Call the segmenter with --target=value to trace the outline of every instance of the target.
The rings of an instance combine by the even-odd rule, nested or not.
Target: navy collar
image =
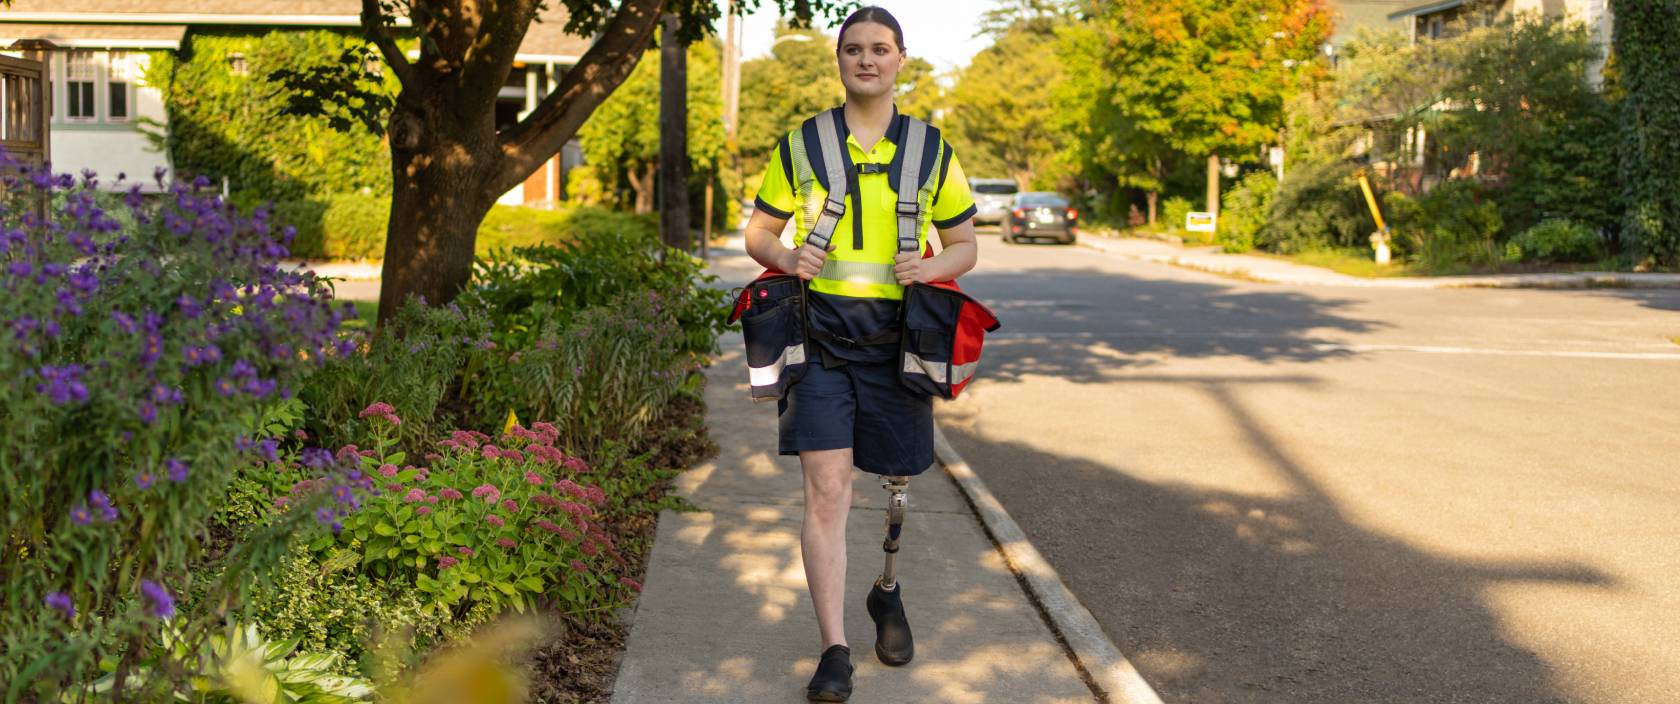
[[[906,116],[899,112],[894,101],[893,108],[893,117],[883,137],[890,139],[895,146],[903,144],[903,137],[907,122]],[[851,136],[848,126],[843,117],[844,102],[839,109],[841,113],[838,121],[838,135],[843,148]]]

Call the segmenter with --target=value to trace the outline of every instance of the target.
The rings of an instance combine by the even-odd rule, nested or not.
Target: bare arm
[[[813,279],[821,269],[826,260],[827,253],[812,246],[802,247],[796,250],[781,245],[780,235],[788,221],[784,218],[778,218],[761,210],[755,209],[744,231],[744,235],[747,252],[755,261],[766,268],[786,273],[794,273],[807,280]]]
[[[915,254],[900,254],[895,259],[895,273],[900,284],[921,283],[953,280],[973,269],[977,261],[977,240],[972,217],[953,227],[938,230],[942,246],[940,254],[926,260]]]

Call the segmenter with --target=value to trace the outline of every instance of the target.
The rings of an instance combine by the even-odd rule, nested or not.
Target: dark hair
[[[903,32],[899,22],[885,9],[878,6],[865,6],[855,11],[842,23],[837,38],[837,42],[843,40],[845,32],[849,27],[856,23],[875,23],[883,25],[892,31],[896,44],[901,52],[905,51]],[[840,47],[837,43],[837,52]]]

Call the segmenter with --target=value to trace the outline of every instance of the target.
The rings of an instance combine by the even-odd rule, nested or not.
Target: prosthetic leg
[[[908,504],[907,495],[908,477],[886,477],[883,486],[889,493],[886,524],[887,534],[883,544],[885,555],[884,570],[868,595],[866,607],[877,628],[876,654],[882,663],[891,666],[907,664],[913,658],[913,641],[902,600],[902,589],[896,578],[895,559]]]

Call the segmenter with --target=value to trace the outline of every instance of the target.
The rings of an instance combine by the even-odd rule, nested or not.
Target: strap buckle
[[[837,220],[845,214],[845,205],[844,201],[837,201],[830,198],[825,200],[822,210],[823,214],[834,218]]]
[[[896,204],[896,214],[901,217],[914,217],[919,216],[921,207],[919,202],[915,201],[898,201]]]

